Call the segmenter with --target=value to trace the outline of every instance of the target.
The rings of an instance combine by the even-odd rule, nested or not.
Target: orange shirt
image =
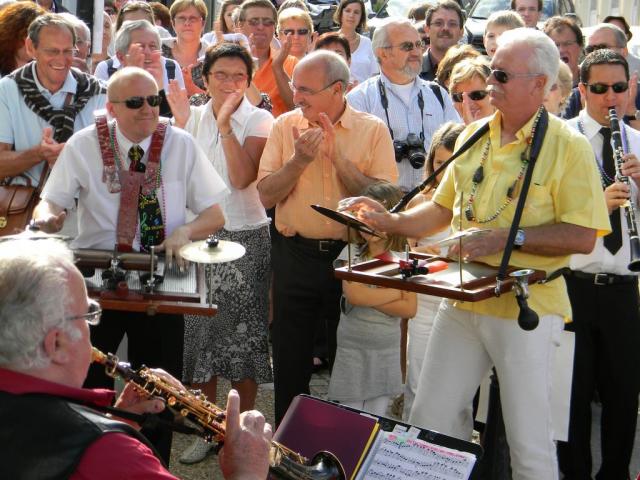
[[[271,100],[273,108],[272,113],[275,118],[289,110],[280,95],[278,89],[272,69],[273,55],[273,50],[271,49],[270,57],[268,61],[263,64],[255,73],[253,81],[258,89],[262,92],[268,94]],[[289,78],[291,78],[293,70],[298,61],[297,57],[288,56],[284,63],[283,67]]]
[[[286,198],[279,202],[276,207],[276,229],[285,236],[301,235],[306,238],[319,239],[346,239],[346,227],[318,213],[309,207],[312,203],[336,210],[339,200],[349,195],[338,176],[326,149],[327,145],[323,144],[314,160],[304,170],[296,185]],[[375,116],[354,110],[347,105],[341,117],[334,126],[335,132],[336,152],[356,165],[359,171],[368,177],[395,183],[398,175],[392,142],[387,126]],[[292,129],[295,125],[301,132],[310,126],[298,108],[283,115],[277,119],[273,126],[261,158],[258,176],[258,181],[277,171],[292,158],[294,151],[294,143]]]

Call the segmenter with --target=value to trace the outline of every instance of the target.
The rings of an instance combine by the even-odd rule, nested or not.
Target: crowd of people
[[[487,20],[482,53],[464,42],[464,12],[455,0],[432,0],[403,18],[389,18],[369,33],[364,0],[340,0],[334,13],[335,31],[319,34],[304,0],[222,0],[210,32],[205,30],[210,11],[203,0],[163,2],[105,0],[100,51],[93,51],[91,29],[57,0],[0,0],[0,179],[3,185],[34,185],[41,200],[33,212],[34,225],[45,233],[73,230],[70,248],[55,240],[0,240],[0,417],[5,417],[0,472],[8,478],[37,478],[56,461],[48,478],[173,478],[167,469],[172,442],[171,413],[159,398],[142,396],[129,385],[115,401],[113,380],[91,361],[90,346],[113,353],[127,334],[129,362],[163,369],[160,375],[216,398],[218,377],[230,380],[225,441],[220,460],[225,479],[266,478],[272,430],[254,406],[259,385],[274,382],[276,427],[297,394],[308,393],[313,370],[326,363],[331,371],[328,399],[383,416],[396,396],[404,396],[404,421],[467,440],[472,436],[477,388],[493,368],[497,374],[513,479],[592,479],[591,420],[594,397],[602,406],[600,465],[595,479],[629,479],[640,392],[640,305],[637,276],[630,268],[629,209],[638,204],[640,180],[640,96],[638,90],[639,59],[626,48],[632,33],[624,17],[608,16],[585,37],[575,18],[563,15],[542,20],[542,0],[511,0],[510,9],[493,12]],[[216,316],[158,315],[102,309],[91,299],[71,258],[75,248],[163,253],[166,263],[185,268],[180,247],[212,235],[244,245],[245,257],[207,269],[208,287],[217,305]],[[529,305],[541,318],[532,332],[518,327],[519,306],[512,292],[478,302],[462,302],[335,279],[334,270],[352,250],[357,263],[404,248],[498,267],[507,248],[512,266],[546,271],[549,281],[529,286]],[[346,227],[310,209],[312,203],[355,215],[385,236],[347,236]],[[390,213],[394,204],[435,172],[463,143],[467,150],[412,199],[405,211]],[[123,412],[154,414],[162,420],[142,429],[99,413],[112,403]],[[198,437],[179,457],[186,464],[203,461],[213,445]],[[446,250],[436,243],[456,231],[484,229]],[[566,337],[575,347],[572,362],[560,367],[553,360]],[[621,120],[620,133],[611,130],[611,107]],[[564,389],[551,389],[560,369],[566,379]],[[26,408],[37,415],[15,417]]]

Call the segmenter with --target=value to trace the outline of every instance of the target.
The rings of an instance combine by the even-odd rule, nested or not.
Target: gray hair
[[[146,19],[139,20],[130,20],[124,22],[116,34],[115,43],[115,51],[125,55],[127,54],[131,43],[131,38],[132,32],[139,30],[144,30],[150,32],[155,36],[158,47],[159,49],[162,45],[160,36],[157,29]]]
[[[491,26],[501,26],[510,29],[525,27],[525,24],[520,15],[514,11],[510,10],[503,10],[491,13],[487,20],[485,30]]]
[[[72,253],[63,243],[55,240],[32,240],[26,239],[0,242],[0,365],[22,370],[45,367],[50,363],[43,349],[43,342],[50,329],[59,328],[67,332],[76,340],[81,335],[80,331],[65,319],[69,300],[69,294],[67,281],[70,271],[74,269]]]
[[[389,29],[392,27],[401,26],[405,25],[417,30],[414,24],[409,20],[405,18],[391,17],[375,29],[372,38],[372,48],[377,59],[377,49],[390,46],[389,43]]]
[[[37,16],[29,26],[27,36],[37,48],[39,41],[39,37],[41,30],[45,27],[51,27],[69,30],[72,36],[72,42],[75,47],[76,41],[76,35],[74,27],[69,21],[59,14],[53,13],[45,13],[47,14]]]
[[[317,71],[323,71],[325,75],[326,83],[331,84],[336,82],[340,82],[345,93],[350,77],[350,70],[344,58],[334,52],[326,50],[316,50],[303,57],[298,63],[293,71],[311,64],[317,64]]]
[[[617,48],[626,48],[628,40],[625,32],[620,28],[616,25],[608,23],[601,23],[596,26],[593,30],[591,34],[592,35],[599,31],[608,30],[614,34],[615,39]]]
[[[528,64],[528,71],[531,73],[539,73],[545,76],[547,80],[544,90],[544,95],[548,94],[551,88],[556,81],[558,74],[560,58],[558,49],[552,40],[545,34],[535,29],[529,28],[516,28],[518,29],[509,30],[502,34],[497,40],[498,48],[515,45],[527,47],[532,50],[532,57]]]
[[[64,12],[59,14],[61,16],[65,19],[71,24],[72,24],[76,32],[76,37],[78,37],[77,32],[78,30],[82,30],[85,34],[85,38],[91,43],[91,32],[88,26],[84,21],[72,14],[68,12]]]

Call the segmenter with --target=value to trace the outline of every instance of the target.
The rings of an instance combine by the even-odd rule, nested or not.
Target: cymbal
[[[318,205],[311,205],[311,207],[319,213],[335,221],[354,229],[354,230],[381,238],[385,236],[377,232],[365,223],[346,212],[341,212]]]
[[[184,245],[180,250],[180,255],[185,259],[197,263],[209,264],[216,263],[223,263],[235,260],[245,255],[246,251],[245,247],[238,243],[224,240],[217,240],[217,245],[209,247],[209,240],[203,240]]]

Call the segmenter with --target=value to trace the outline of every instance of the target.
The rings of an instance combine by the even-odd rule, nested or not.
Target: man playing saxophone
[[[83,278],[74,264],[70,249],[55,240],[25,240],[7,240],[0,244],[0,425],[0,437],[3,447],[0,451],[0,478],[25,479],[89,478],[110,480],[127,478],[166,479],[175,478],[166,470],[146,439],[133,426],[100,413],[100,408],[111,404],[115,392],[101,389],[81,389],[91,361],[92,350],[89,335],[89,326],[99,323],[101,311],[99,305],[88,297]],[[258,411],[239,413],[239,396],[232,390],[227,403],[225,444],[220,457],[221,468],[225,479],[262,480],[267,477],[271,427]],[[140,395],[139,390],[129,383],[116,403],[116,407],[134,413],[157,413],[165,408],[162,400]]]
[[[612,132],[608,110],[613,106],[619,117],[623,116],[630,98],[628,65],[623,56],[610,49],[601,49],[589,54],[581,65],[579,88],[586,107],[569,123],[587,137],[594,151],[610,216],[613,233],[597,239],[595,249],[589,255],[574,255],[570,261],[571,272],[565,276],[573,312],[573,321],[565,328],[575,332],[575,347],[569,435],[568,442],[559,444],[559,464],[566,479],[592,478],[590,439],[591,421],[591,402],[595,389],[599,394],[602,404],[602,465],[596,477],[606,479],[629,478],[629,466],[635,436],[640,388],[640,325],[637,275],[629,270],[630,256],[630,241],[625,213],[629,203],[637,205],[640,180],[640,163],[636,155],[640,153],[640,132],[621,123],[620,132],[623,154],[620,159],[620,172],[616,175],[616,148],[611,145]],[[620,182],[619,175],[629,177],[627,182]]]

